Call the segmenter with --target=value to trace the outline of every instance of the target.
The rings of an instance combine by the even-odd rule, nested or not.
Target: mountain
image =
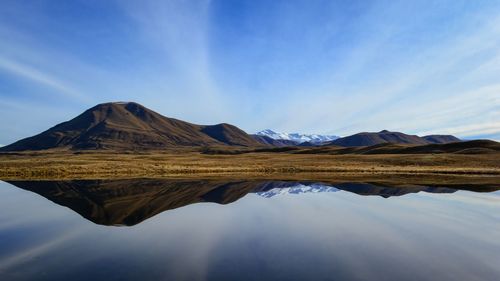
[[[252,136],[247,134],[247,133],[233,125],[224,123],[220,124],[207,126],[201,126],[201,131],[210,137],[222,143],[223,144],[241,146],[257,146],[260,144],[252,138]]]
[[[461,140],[456,137],[452,135],[430,135],[426,136],[421,137],[430,143],[432,143],[441,144],[455,142],[460,142]]]
[[[262,135],[252,134],[252,138],[253,138],[260,143],[264,145],[276,146],[280,147],[287,146],[293,146],[297,145],[297,142],[290,140],[278,139],[274,139],[270,137]]]
[[[348,147],[366,146],[370,146],[387,143],[398,144],[424,145],[431,143],[445,143],[450,142],[460,141],[459,139],[453,136],[440,136],[436,135],[423,137],[420,137],[416,135],[410,135],[399,132],[393,132],[385,130],[378,132],[364,132],[345,137],[339,138],[333,141],[327,143],[327,145],[334,145]]]
[[[73,119],[55,126],[37,135],[16,142],[10,145],[0,148],[3,151],[41,150],[55,148],[84,149],[160,149],[175,146],[210,146],[225,145],[248,146],[261,146],[261,144],[239,128],[229,124],[222,124],[206,126],[193,124],[183,121],[163,116],[139,104],[132,102],[115,102],[113,103],[105,103],[94,106]]]
[[[291,133],[281,133],[268,129],[255,133],[257,134],[255,135],[268,137],[275,140],[286,140],[295,142],[297,144],[307,142],[315,144],[319,144],[325,142],[331,141],[339,138],[338,136],[330,135],[307,134]]]

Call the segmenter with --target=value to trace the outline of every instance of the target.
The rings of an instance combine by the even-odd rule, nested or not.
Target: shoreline
[[[129,152],[125,153],[114,151],[90,151],[84,152],[54,151],[12,153],[0,153],[0,179],[5,180],[40,179],[45,180],[68,179],[110,179],[133,178],[224,178],[315,179],[368,179],[405,178],[427,182],[434,181],[439,182],[443,179],[459,179],[467,182],[476,181],[494,183],[500,183],[500,153],[471,155],[453,154],[398,154],[376,155],[320,155],[280,153],[252,153],[237,155],[206,155],[198,151],[180,150],[169,151]]]

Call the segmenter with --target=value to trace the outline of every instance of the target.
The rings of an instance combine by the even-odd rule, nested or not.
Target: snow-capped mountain
[[[273,188],[266,191],[256,192],[257,195],[267,198],[270,198],[277,195],[297,194],[308,193],[333,192],[340,191],[336,187],[320,184],[313,183],[309,185],[299,184],[293,186],[281,188]]]
[[[259,131],[255,135],[266,136],[276,140],[290,140],[299,143],[309,142],[314,144],[318,144],[323,142],[332,141],[340,137],[333,135],[306,134],[294,133],[284,133],[276,132],[269,129]]]

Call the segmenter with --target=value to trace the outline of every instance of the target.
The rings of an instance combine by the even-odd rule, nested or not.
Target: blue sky
[[[237,1],[181,1],[106,1],[96,0],[68,1],[46,0],[30,1],[2,0],[0,6],[0,142],[4,144],[32,135],[73,117],[97,103],[112,101],[136,101],[166,116],[201,124],[231,123],[251,133],[268,127],[277,131],[346,135],[362,131],[392,130],[418,134],[444,133],[466,138],[483,138],[500,139],[500,1],[313,1]]]

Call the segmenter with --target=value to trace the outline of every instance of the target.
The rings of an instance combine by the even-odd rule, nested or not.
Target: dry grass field
[[[138,152],[94,151],[89,152],[53,151],[13,153],[0,153],[0,179],[79,179],[142,178],[206,178],[210,177],[231,178],[302,179],[319,179],[388,180],[401,178],[410,179],[413,183],[466,182],[482,182],[495,184],[500,182],[500,153],[474,155],[468,154],[395,154],[357,155],[353,154],[337,155],[279,153],[275,152],[263,153],[250,153],[231,155],[217,155],[205,154],[193,149],[175,149],[177,150]]]

